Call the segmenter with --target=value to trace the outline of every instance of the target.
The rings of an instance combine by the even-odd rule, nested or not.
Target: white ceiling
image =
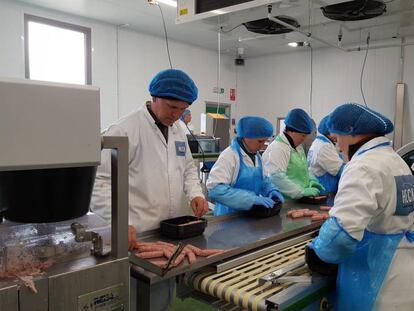
[[[350,22],[341,22],[329,20],[323,16],[320,8],[333,0],[284,0],[279,4],[274,5],[273,15],[286,15],[296,18],[304,31],[308,31],[317,36],[336,44],[340,27],[342,27],[343,37],[342,42],[344,46],[354,45],[364,41],[369,31],[372,42],[414,35],[414,0],[387,0],[387,12],[382,16],[370,20]],[[164,36],[160,11],[157,6],[149,5],[146,0],[18,0],[26,4],[90,18],[118,25],[156,36]],[[217,31],[221,25],[225,31],[230,29],[245,21],[253,19],[265,18],[267,14],[266,6],[244,12],[240,21],[240,15],[236,18],[231,15],[223,16],[202,21],[180,24],[175,24],[176,8],[161,4],[164,15],[169,38],[179,41],[210,49],[217,50],[218,42]],[[236,55],[239,47],[245,48],[244,58],[255,57],[270,54],[287,52],[293,50],[286,44],[291,41],[303,41],[307,39],[301,35],[296,33],[273,36],[262,36],[247,31],[243,25],[230,32],[221,34],[221,52]],[[324,45],[314,41],[311,45],[316,48]],[[312,5],[309,11],[309,1]],[[311,21],[309,26],[309,12]]]

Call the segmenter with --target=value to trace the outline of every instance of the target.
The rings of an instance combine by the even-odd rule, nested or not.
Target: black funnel
[[[96,173],[96,166],[84,167],[48,169],[13,171],[8,171],[0,172],[0,210],[4,210],[3,214],[6,219],[17,222],[28,223],[34,223],[55,222],[67,220],[83,216],[88,212]]]

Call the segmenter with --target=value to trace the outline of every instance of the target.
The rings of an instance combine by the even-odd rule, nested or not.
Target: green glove
[[[320,191],[324,191],[325,190],[324,186],[317,181],[318,180],[311,179],[310,182],[310,187],[316,188],[320,190]]]
[[[316,196],[319,194],[319,189],[311,187],[307,188],[304,188],[303,192],[303,196],[305,197]]]

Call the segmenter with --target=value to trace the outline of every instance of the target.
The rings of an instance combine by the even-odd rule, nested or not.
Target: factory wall
[[[147,35],[106,23],[19,4],[8,1],[0,1],[0,19],[2,23],[0,30],[0,77],[24,78],[24,13],[30,14],[58,20],[92,28],[92,84],[101,87],[101,123],[103,129],[120,117],[136,109],[150,99],[147,89],[148,82],[156,72],[169,66],[166,52],[164,39]],[[221,86],[226,90],[218,99],[217,94],[213,93],[213,87],[217,85],[217,52],[173,41],[169,41],[173,66],[184,70],[190,74],[199,86],[199,99],[191,107],[194,117],[192,123],[198,133],[200,125],[200,113],[205,111],[205,101],[213,101],[228,102],[229,88],[235,87],[235,72],[230,58],[223,56],[221,62]]]
[[[310,105],[310,50],[248,59],[245,66],[240,69],[238,85],[239,97],[239,113],[244,114],[255,114],[267,117],[275,126],[277,117],[284,117],[290,109],[297,107],[303,108],[312,115],[317,122],[339,104],[349,101],[363,103],[360,88],[360,77],[365,51],[347,52],[327,48],[313,51],[313,83],[312,105]],[[396,83],[400,81],[401,73],[400,69],[401,51],[400,46],[390,48],[374,49],[369,51],[364,73],[363,86],[365,97],[368,105],[394,120],[394,114],[396,90]],[[403,143],[414,140],[414,126],[410,120],[414,120],[414,46],[406,46],[404,50],[403,69],[403,80],[407,85]],[[256,109],[259,104],[261,109]]]

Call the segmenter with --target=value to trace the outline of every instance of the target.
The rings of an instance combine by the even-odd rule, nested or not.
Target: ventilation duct
[[[261,19],[252,21],[250,21],[242,24],[247,28],[248,31],[261,34],[282,34],[287,33],[293,30],[282,25],[268,19],[268,18]],[[290,17],[284,16],[276,16],[274,17],[297,28],[300,27],[299,23],[294,19]]]
[[[321,8],[324,16],[328,18],[333,20],[346,21],[352,21],[363,20],[373,18],[382,15],[386,10],[386,4],[381,0],[354,0],[326,6]]]

